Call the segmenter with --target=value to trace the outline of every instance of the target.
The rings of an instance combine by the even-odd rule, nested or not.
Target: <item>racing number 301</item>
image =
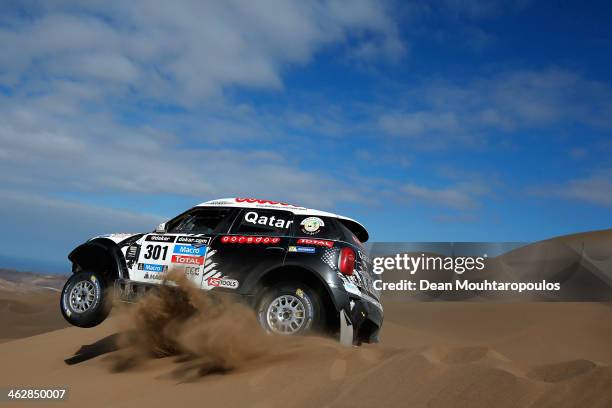
[[[161,255],[161,259],[165,261],[168,249],[168,247],[167,246],[157,245],[147,245],[145,249],[146,253],[144,254],[144,258],[147,259],[159,260]],[[162,253],[163,250],[163,255]]]

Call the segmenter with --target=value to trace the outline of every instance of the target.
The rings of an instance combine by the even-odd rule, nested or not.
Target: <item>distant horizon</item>
[[[65,264],[58,262],[54,263],[49,263],[42,261],[27,259],[11,258],[0,255],[0,269],[11,270],[15,270],[19,272],[29,272],[37,274],[64,275],[68,275],[72,274],[70,261],[66,260]]]

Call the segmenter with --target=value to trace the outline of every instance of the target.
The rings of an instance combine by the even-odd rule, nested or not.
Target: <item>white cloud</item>
[[[379,123],[383,130],[391,134],[412,137],[434,132],[454,133],[459,130],[458,122],[454,113],[450,112],[439,112],[417,111],[400,114],[395,113],[382,115],[379,119]]]
[[[478,53],[491,46],[496,42],[496,37],[488,32],[476,26],[460,24],[456,24],[458,25],[452,29],[443,29],[445,28],[432,29],[431,38],[435,40],[440,46],[445,48],[451,45],[459,49],[466,49],[470,51]]]
[[[96,192],[127,194],[151,193],[205,198],[238,195],[256,195],[325,208],[333,207],[337,202],[364,200],[363,187],[354,187],[345,177],[340,181],[323,169],[305,169],[288,154],[291,144],[276,142],[288,140],[292,126],[329,134],[341,132],[331,113],[260,112],[251,106],[233,103],[225,94],[227,88],[244,87],[282,88],[282,75],[289,65],[306,64],[320,51],[334,46],[350,55],[364,43],[376,49],[376,58],[397,58],[405,52],[387,4],[371,0],[290,1],[270,0],[254,2],[230,1],[152,1],[142,4],[121,1],[59,2],[32,1],[26,4],[27,13],[12,12],[8,7],[0,18],[0,48],[11,51],[0,53],[0,84],[11,90],[0,94],[0,173],[0,188],[21,192],[35,189],[42,194]],[[185,104],[185,111],[166,116],[156,105]],[[140,125],[126,124],[122,119],[133,114],[144,115],[135,121]],[[260,142],[244,148],[243,141]]]
[[[139,214],[80,203],[64,199],[51,198],[32,193],[26,193],[0,189],[0,217],[3,221],[3,235],[10,238],[2,241],[2,255],[20,258],[34,258],[39,261],[64,259],[74,247],[92,237],[100,234],[118,232],[141,232],[150,231],[166,217],[147,214]]]
[[[0,162],[0,171],[3,175],[0,185],[20,189],[26,188],[49,192],[68,191],[172,194],[193,197],[195,201],[208,197],[243,195],[257,195],[325,208],[333,207],[339,201],[359,201],[363,195],[363,190],[350,185],[349,180],[339,181],[322,171],[305,171],[296,166],[279,150],[252,149],[246,150],[228,146],[208,147],[174,137],[154,129],[124,127],[103,116],[82,114],[80,122],[66,123],[62,119],[36,111],[34,106],[23,103],[18,108],[1,110],[4,120],[0,127],[0,153],[5,159]]]
[[[582,159],[586,158],[589,154],[589,153],[588,149],[581,147],[575,147],[571,149],[570,149],[568,153],[571,158],[576,159]]]
[[[388,134],[413,138],[435,137],[448,143],[452,141],[473,142],[473,135],[479,135],[481,143],[484,135],[491,131],[513,132],[528,128],[549,127],[564,124],[578,123],[596,127],[611,128],[612,124],[610,113],[612,109],[612,89],[608,84],[588,79],[574,72],[556,68],[537,71],[522,70],[503,72],[461,83],[431,80],[407,92],[402,100],[405,108],[396,107],[389,112],[381,114],[378,121],[380,129]]]
[[[461,213],[457,214],[440,214],[434,217],[434,221],[438,223],[446,224],[465,223],[472,223],[476,222],[480,219],[477,215],[465,213]]]
[[[511,1],[503,0],[445,0],[438,3],[441,9],[445,12],[457,17],[465,17],[476,20],[495,18],[507,11],[519,10],[527,6],[530,0],[515,0]]]
[[[370,0],[345,1],[341,0],[313,2],[270,0],[253,2],[231,1],[167,1],[157,0],[143,4],[123,1],[63,2],[32,2],[35,7],[27,18],[16,16],[0,29],[0,48],[11,51],[0,54],[0,71],[5,71],[0,80],[13,86],[23,78],[68,79],[83,81],[105,81],[127,92],[135,92],[142,96],[192,104],[220,93],[225,86],[280,88],[282,84],[281,74],[287,64],[305,64],[324,47],[336,44],[349,44],[348,39],[358,48],[367,43],[377,57],[398,58],[404,51],[396,27],[383,3]]]
[[[557,188],[552,191],[554,195],[574,200],[602,206],[612,207],[612,170],[607,170],[603,171],[597,171],[586,177],[569,180],[566,184]]]
[[[459,209],[468,209],[478,207],[478,198],[488,193],[488,188],[478,183],[470,182],[464,182],[446,187],[434,188],[424,186],[411,183],[404,185],[401,189],[400,193],[409,200],[420,201],[430,205],[436,205],[441,207]]]

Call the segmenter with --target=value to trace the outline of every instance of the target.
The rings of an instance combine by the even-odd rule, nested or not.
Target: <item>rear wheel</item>
[[[286,335],[298,335],[310,332],[314,329],[321,326],[321,303],[318,295],[309,287],[300,283],[284,283],[275,286],[265,291],[258,304],[257,312],[259,323],[266,331],[277,334]]]
[[[110,311],[110,305],[107,304],[107,292],[104,278],[100,274],[93,272],[82,272],[71,276],[64,286],[60,302],[60,307],[63,315],[66,320],[73,325],[84,328],[93,327],[101,323],[108,315]]]

